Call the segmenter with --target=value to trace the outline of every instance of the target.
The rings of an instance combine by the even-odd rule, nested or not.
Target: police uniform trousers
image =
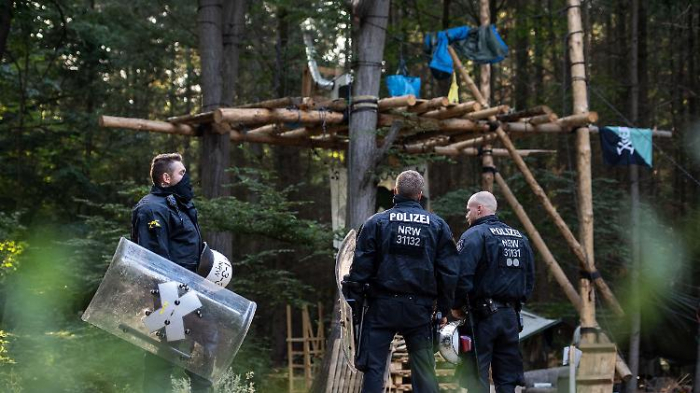
[[[461,386],[467,388],[469,392],[485,393],[489,392],[489,365],[492,369],[492,377],[497,393],[513,393],[516,386],[524,384],[523,362],[519,347],[519,338],[518,317],[514,309],[510,307],[498,308],[496,313],[489,316],[480,316],[478,312],[474,312],[472,317],[474,322],[474,343],[475,350],[463,357],[464,361],[457,366],[456,375]],[[464,333],[470,334],[468,321],[463,327]],[[478,358],[478,377],[476,371],[477,369],[476,358]]]
[[[391,343],[396,333],[401,334],[405,339],[408,349],[413,392],[428,393],[438,392],[438,385],[435,373],[435,364],[432,340],[431,321],[433,310],[432,299],[401,295],[389,296],[372,298],[364,320],[361,341],[356,363],[359,369],[365,369],[362,393],[383,393],[386,380],[385,375]]]

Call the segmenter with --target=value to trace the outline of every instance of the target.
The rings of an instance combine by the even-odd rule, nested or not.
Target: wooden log
[[[181,123],[194,124],[209,123],[213,122],[213,110],[208,112],[201,113],[195,114],[191,114],[173,117],[167,118],[167,121],[171,123]]]
[[[345,99],[339,98],[340,99],[330,100],[317,101],[314,106],[314,109],[318,110],[321,109],[326,109],[338,112],[344,112],[347,108],[347,103]]]
[[[570,129],[575,127],[586,126],[590,124],[598,121],[598,116],[597,112],[583,112],[585,113],[580,113],[561,118],[556,121],[556,124],[560,125],[562,128],[566,128]]]
[[[465,118],[472,120],[476,120],[485,119],[499,114],[508,112],[510,109],[510,107],[506,105],[497,106],[480,110],[466,115]]]
[[[428,153],[433,151],[435,146],[442,146],[449,143],[450,137],[444,136],[439,137],[432,137],[427,140],[410,144],[396,145],[396,148],[407,153],[413,154],[422,153]]]
[[[253,103],[237,106],[237,108],[264,108],[268,109],[283,108],[295,107],[299,109],[308,109],[314,106],[314,102],[313,98],[309,97],[285,97],[276,99],[266,100],[261,102]]]
[[[405,95],[403,96],[391,97],[380,99],[378,102],[379,110],[383,111],[394,108],[403,107],[410,107],[416,105],[417,101],[416,97],[413,95]]]
[[[506,114],[497,115],[497,119],[502,122],[512,122],[517,121],[523,118],[529,118],[541,115],[553,115],[554,113],[548,106],[544,105],[540,105],[535,107],[527,109]]]
[[[343,114],[335,112],[325,111],[308,111],[284,109],[263,109],[257,108],[253,109],[231,108],[218,108],[214,114],[214,119],[216,123],[221,123],[225,122],[232,123],[248,124],[278,122],[313,124],[318,124],[324,122],[327,124],[338,124],[343,122]]]
[[[436,154],[452,156],[466,155],[471,156],[477,156],[482,154],[482,149],[471,147],[456,149],[445,146],[437,146],[433,149]],[[556,150],[528,149],[521,149],[516,151],[519,156],[527,156],[535,154],[547,154],[556,153]],[[508,157],[510,154],[507,149],[497,148],[493,148],[491,154],[498,157]]]
[[[434,109],[439,109],[437,108],[445,107],[449,105],[449,101],[447,97],[437,97],[432,99],[419,102],[412,106],[408,106],[408,112],[415,113],[423,113],[428,112]]]
[[[113,128],[123,128],[144,131],[148,131],[171,134],[194,136],[198,135],[197,130],[192,126],[185,124],[174,124],[167,122],[152,120],[107,116],[104,115],[99,117],[99,123],[100,127]]]
[[[549,199],[544,191],[538,183],[506,133],[499,127],[496,132],[500,140],[509,152],[511,157],[523,175],[527,183],[538,198],[548,214],[567,242],[568,246],[576,256],[583,269],[589,273],[594,273],[598,276],[592,280],[594,282],[606,301],[611,307],[616,314],[621,316],[625,314],[619,303],[605,281],[600,276],[592,265],[589,265],[586,254],[583,248],[579,243],[565,222],[561,217]]]
[[[278,134],[289,129],[282,124],[277,123],[275,124],[270,124],[257,128],[248,131],[247,133],[255,135],[256,134],[263,134],[274,135]]]
[[[481,105],[475,101],[469,101],[471,102],[462,103],[449,107],[431,111],[421,114],[421,117],[439,119],[445,119],[449,118],[458,117],[471,112],[478,111],[481,109]]]
[[[558,119],[555,123],[548,123],[537,125],[533,125],[529,123],[518,122],[512,123],[505,123],[501,126],[508,132],[525,133],[529,132],[540,133],[559,133],[568,132],[573,128],[583,126],[591,123],[597,121],[599,115],[595,112],[588,112],[582,114],[574,115]]]
[[[494,132],[483,136],[463,141],[457,142],[448,146],[448,147],[453,148],[459,150],[468,147],[472,147],[472,146],[484,144],[485,142],[489,142],[497,138],[497,136]]]
[[[274,136],[262,134],[256,134],[252,135],[241,133],[236,130],[231,130],[229,134],[232,142],[242,142],[257,143],[273,145],[293,146],[319,148],[335,150],[342,150],[347,148],[348,143],[346,141],[334,140],[336,141],[317,140],[310,138],[283,138],[279,136]]]
[[[503,178],[500,173],[496,172],[494,178],[505,198],[519,219],[528,235],[531,242],[537,250],[541,259],[542,259],[569,300],[577,311],[581,311],[581,299],[576,289],[569,280],[542,238],[539,232],[536,228],[510,188]]]
[[[308,128],[304,127],[300,128],[298,128],[293,130],[287,131],[284,132],[279,135],[281,138],[302,138],[307,137],[313,135],[313,131]]]
[[[559,119],[557,115],[553,113],[549,113],[551,114],[544,114],[535,116],[528,118],[524,118],[520,121],[524,121],[535,126],[548,123],[554,123]]]

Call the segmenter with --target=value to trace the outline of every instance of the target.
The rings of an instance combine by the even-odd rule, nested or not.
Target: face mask
[[[181,200],[181,202],[188,203],[193,197],[193,191],[192,186],[190,180],[189,173],[186,173],[182,179],[175,186],[169,187],[169,191],[170,191]]]

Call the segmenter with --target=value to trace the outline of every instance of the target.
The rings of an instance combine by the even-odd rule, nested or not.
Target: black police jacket
[[[136,243],[150,250],[191,271],[196,271],[203,245],[197,218],[197,212],[192,201],[185,203],[181,202],[171,193],[164,189],[153,186],[151,192],[140,200],[132,211],[132,227],[131,240]]]
[[[459,308],[465,305],[466,295],[471,299],[478,300],[489,298],[504,302],[516,302],[525,303],[533,291],[534,285],[534,256],[527,237],[517,230],[510,227],[498,219],[497,215],[490,215],[479,219],[466,231],[462,235],[457,245],[461,267],[456,293],[455,307]]]
[[[424,210],[417,201],[396,195],[394,199],[394,207],[369,218],[361,228],[358,237],[349,279],[351,281],[370,284],[370,296],[385,294],[397,294],[414,295],[437,300],[438,310],[447,315],[454,299],[454,292],[459,268],[455,244],[449,227],[440,217]]]

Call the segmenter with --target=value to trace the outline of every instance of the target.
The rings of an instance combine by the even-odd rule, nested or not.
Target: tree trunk
[[[484,105],[490,105],[491,93],[491,64],[485,64],[480,66],[480,85],[479,87],[484,100]],[[491,9],[489,0],[480,0],[480,6],[479,10],[480,14],[480,25],[485,26],[489,25],[491,21]],[[485,144],[483,147],[484,154],[482,156],[482,168],[493,168],[494,164],[493,155],[489,152],[493,149],[491,144]],[[493,192],[493,187],[494,175],[492,171],[484,170],[486,171],[482,171],[482,190]]]
[[[529,96],[528,88],[529,84],[528,55],[528,51],[531,49],[529,45],[528,39],[530,32],[528,25],[527,4],[527,0],[516,0],[515,19],[515,67],[516,71],[515,76],[515,82],[514,107],[518,110],[522,110],[528,107],[527,100]]]
[[[630,280],[632,304],[632,310],[630,310],[630,337],[628,363],[632,375],[626,386],[626,393],[637,393],[637,380],[639,365],[641,319],[641,311],[639,301],[639,276],[641,265],[640,261],[639,230],[639,212],[640,206],[639,169],[637,165],[629,165],[630,177],[631,207],[632,227],[631,236],[632,260],[630,266]],[[638,74],[639,34],[639,10],[640,0],[632,0],[631,21],[630,74],[630,119],[634,126],[638,125],[639,107],[639,79]]]
[[[6,47],[7,40],[9,36],[11,22],[12,16],[12,12],[13,0],[1,0],[0,7],[0,60],[2,60]]]
[[[223,29],[222,42],[223,48],[222,79],[221,107],[230,107],[234,105],[237,91],[237,82],[238,76],[240,47],[241,37],[244,27],[244,18],[247,6],[247,0],[225,0],[223,11]]]
[[[347,224],[349,228],[357,228],[375,211],[376,191],[376,176],[373,160],[368,158],[375,156],[377,151],[376,142],[377,111],[361,111],[353,113],[351,108],[349,127],[350,138],[348,172]],[[353,91],[353,96],[378,96],[381,76],[381,66],[383,57],[388,13],[390,1],[386,0],[369,1],[368,10],[365,15],[353,15],[359,22],[359,28],[355,32],[353,41],[356,49],[357,61]]]
[[[198,19],[199,45],[201,64],[201,76],[200,81],[203,97],[202,112],[211,111],[221,106],[223,81],[222,76],[223,54],[222,30],[223,18],[223,5],[222,0],[199,0]],[[217,132],[213,126],[204,127],[201,145],[201,158],[200,165],[202,190],[205,198],[214,198],[228,195],[228,189],[222,186],[230,182],[226,171],[230,162],[230,137],[228,133]],[[232,258],[232,238],[230,234],[222,232],[213,232],[205,235],[211,247],[219,251],[228,257]]]

